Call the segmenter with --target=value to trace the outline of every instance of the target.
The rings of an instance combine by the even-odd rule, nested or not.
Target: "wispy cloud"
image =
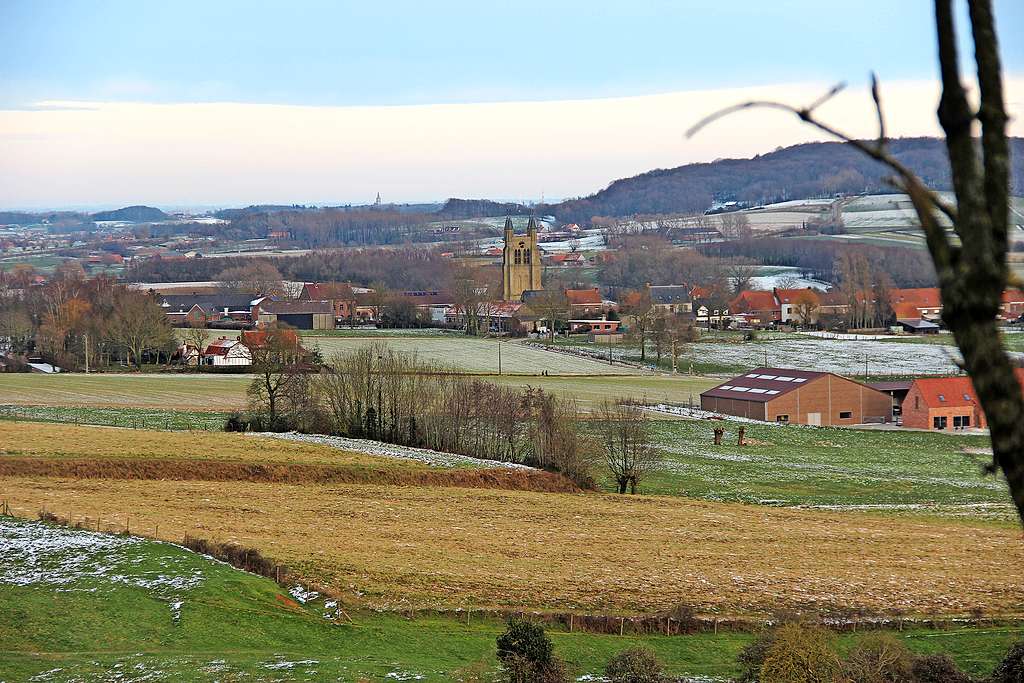
[[[514,198],[563,197],[591,193],[618,177],[690,162],[751,155],[820,137],[791,117],[772,111],[747,111],[715,124],[690,141],[683,132],[707,113],[745,99],[770,97],[799,104],[812,101],[827,88],[822,82],[765,87],[690,91],[649,96],[585,100],[401,106],[329,107],[225,103],[171,104],[116,102],[42,101],[31,110],[0,110],[0,206],[86,203],[239,204],[251,202],[369,202],[379,190],[387,200],[426,200],[457,196]],[[891,135],[937,135],[935,116],[938,92],[933,82],[903,81],[883,85]],[[821,115],[854,136],[873,137],[874,113],[868,93],[861,88],[842,93],[820,110]],[[1007,83],[1014,135],[1024,133],[1020,120],[1024,78],[1012,77]]]

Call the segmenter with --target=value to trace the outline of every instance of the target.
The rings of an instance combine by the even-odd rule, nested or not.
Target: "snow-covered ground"
[[[60,586],[59,590],[83,590],[91,592],[114,589],[117,585],[143,588],[171,601],[172,612],[181,612],[180,594],[201,585],[205,576],[183,553],[170,552],[155,557],[150,553],[143,555],[138,552],[144,541],[138,537],[122,536],[39,523],[26,522],[0,517],[0,584],[23,586]]]
[[[416,461],[435,467],[472,467],[483,468],[534,469],[522,464],[483,459],[431,450],[390,444],[375,441],[332,436],[291,433],[270,433],[262,432],[251,434],[256,437],[274,438],[330,446],[345,450],[381,457]]]
[[[801,277],[801,269],[793,267],[772,267],[765,270],[765,274],[751,277],[751,288],[769,291],[777,287],[783,287],[797,289],[810,287],[822,291],[827,291],[832,285],[827,282]]]
[[[606,249],[605,239],[602,231],[598,230],[587,230],[578,238],[575,241],[576,250],[581,252],[590,251],[600,251]],[[571,252],[574,244],[573,240],[565,240],[561,241],[553,241],[543,242],[538,245],[543,253],[566,253]]]

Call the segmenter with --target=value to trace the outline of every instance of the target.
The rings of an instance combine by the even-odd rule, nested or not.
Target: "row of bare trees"
[[[336,434],[471,456],[482,459],[525,464],[562,473],[585,489],[594,486],[594,470],[603,461],[620,493],[635,493],[641,480],[658,466],[661,453],[652,446],[647,417],[640,407],[605,400],[595,412],[585,416],[574,399],[560,398],[536,388],[504,386],[454,372],[450,367],[396,351],[384,343],[372,344],[335,358],[318,373],[305,372],[296,358],[290,358],[287,333],[269,331],[263,344],[253,352],[255,377],[250,388],[250,426]]]
[[[78,262],[70,261],[58,268],[44,285],[35,284],[34,274],[23,268],[8,273],[0,272],[0,337],[10,353],[19,356],[33,354],[64,368],[96,367],[121,362],[140,367],[146,358],[169,358],[177,346],[166,316],[154,298],[143,292],[131,289],[104,275],[88,279]]]

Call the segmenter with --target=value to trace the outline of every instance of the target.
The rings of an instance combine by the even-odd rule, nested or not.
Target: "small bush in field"
[[[661,683],[664,679],[662,666],[653,652],[649,648],[635,647],[624,651],[612,658],[606,667],[605,676],[612,683]]]
[[[990,683],[1019,683],[1024,680],[1024,641],[1020,641],[1009,648],[1002,661],[997,665],[990,678]]]
[[[842,669],[846,678],[857,683],[913,683],[914,679],[912,671],[914,656],[901,641],[891,634],[881,633],[866,635],[856,643],[847,656]]]
[[[497,638],[497,656],[503,667],[505,679],[508,683],[563,683],[569,679],[565,664],[553,655],[553,644],[541,626],[524,620],[512,619],[508,624],[506,631]]]
[[[762,631],[756,638],[739,653],[737,660],[741,671],[736,683],[757,683],[765,657],[775,639],[776,629]]]
[[[757,679],[758,683],[838,683],[841,679],[840,661],[833,647],[830,633],[826,629],[789,624],[779,627],[776,631],[773,641],[767,650]]]
[[[972,678],[961,671],[949,656],[945,654],[933,654],[915,657],[912,667],[913,683],[972,683]]]

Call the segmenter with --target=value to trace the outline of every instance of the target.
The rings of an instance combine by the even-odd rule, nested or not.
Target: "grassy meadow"
[[[246,389],[251,379],[249,375],[173,374],[86,374],[74,373],[55,375],[11,373],[0,378],[0,406],[35,406],[68,410],[24,412],[17,413],[25,418],[88,423],[111,424],[114,417],[133,418],[132,412],[69,410],[110,408],[122,411],[139,411],[133,416],[157,427],[166,419],[183,429],[187,422],[196,425],[210,421],[219,422],[228,411],[245,408]],[[585,409],[606,398],[633,398],[676,403],[699,402],[699,393],[719,383],[716,379],[685,375],[672,376],[648,374],[577,376],[569,375],[533,376],[511,375],[483,375],[484,379],[506,385],[540,388],[561,396],[577,398]],[[535,350],[543,355],[559,356]],[[218,413],[215,417],[200,413]],[[0,418],[6,412],[0,407]]]
[[[715,500],[790,506],[795,505],[837,509],[892,511],[904,514],[937,514],[975,519],[997,519],[1013,525],[1016,519],[1003,477],[984,474],[983,467],[991,458],[987,436],[881,429],[824,428],[715,420],[654,421],[655,439],[665,458],[664,467],[642,485],[645,492]],[[723,426],[726,431],[722,446],[713,445],[713,426]],[[744,427],[747,446],[737,446],[738,429]]]
[[[496,619],[472,616],[468,620],[431,616],[412,619],[393,614],[346,610],[343,614],[323,597],[289,593],[276,584],[170,545],[0,518],[0,530],[15,541],[0,548],[0,601],[14,608],[0,611],[0,680],[74,681],[79,680],[341,680],[402,680],[459,681],[459,672],[475,668],[495,670],[494,641],[504,626]],[[655,650],[673,674],[716,678],[735,674],[735,654],[754,637],[749,634],[724,632],[674,636],[601,635],[549,629],[558,655],[566,659],[577,676],[598,674],[612,654],[642,644]],[[914,652],[946,651],[971,673],[986,674],[1010,644],[1024,633],[1017,628],[993,627],[941,630],[907,629],[898,634]],[[848,648],[859,636],[839,635],[839,648]]]

